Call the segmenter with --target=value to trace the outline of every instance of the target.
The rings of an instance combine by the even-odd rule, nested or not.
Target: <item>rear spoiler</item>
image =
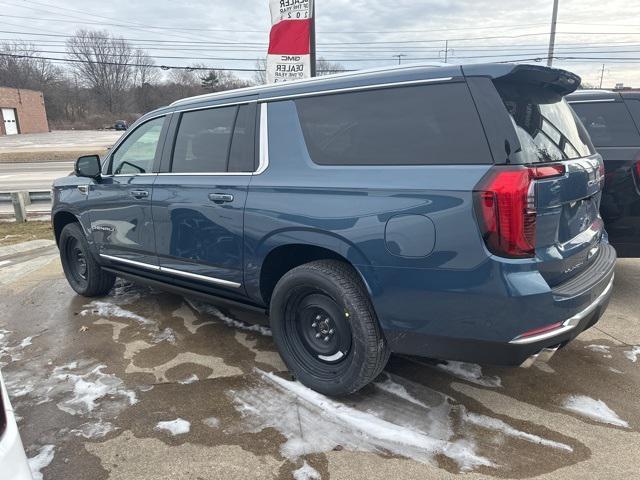
[[[498,84],[507,83],[525,84],[531,87],[545,91],[549,93],[553,92],[557,96],[562,97],[572,93],[578,88],[581,82],[581,77],[571,72],[565,70],[536,65],[522,64],[481,64],[479,65],[470,65],[462,67],[465,76],[477,76],[488,77]]]

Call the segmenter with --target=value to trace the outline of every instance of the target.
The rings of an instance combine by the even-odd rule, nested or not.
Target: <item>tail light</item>
[[[536,212],[535,185],[536,181],[564,175],[565,169],[562,164],[533,167],[494,167],[481,181],[474,193],[475,208],[481,231],[487,248],[495,255],[512,258],[529,258],[535,256]]]

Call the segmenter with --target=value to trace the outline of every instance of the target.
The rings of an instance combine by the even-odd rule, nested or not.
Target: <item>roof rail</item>
[[[390,66],[344,72],[317,77],[274,84],[261,85],[200,95],[177,100],[169,105],[174,106],[190,103],[196,100],[208,100],[226,96],[231,93],[236,94],[249,94],[256,93],[269,88],[273,88],[282,87],[320,83],[337,78],[346,78],[375,73],[398,70],[405,70],[421,68],[436,68],[456,65],[451,63],[432,62],[432,63],[409,63],[397,66]]]

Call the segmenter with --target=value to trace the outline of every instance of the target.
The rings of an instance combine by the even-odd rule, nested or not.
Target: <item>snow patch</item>
[[[294,480],[321,480],[321,476],[319,472],[312,467],[304,460],[303,466],[293,472],[293,476]]]
[[[176,344],[176,335],[174,330],[170,328],[166,328],[153,336],[153,343],[160,343],[165,341],[172,344]]]
[[[564,450],[572,452],[573,448],[568,445],[543,438],[539,436],[518,430],[499,419],[469,412],[465,412],[464,419],[470,423],[487,429],[499,431],[509,436],[522,439],[534,443],[545,446]]]
[[[193,374],[188,377],[182,380],[179,380],[178,383],[185,385],[191,384],[196,382],[200,379],[199,378],[197,375]]]
[[[629,423],[623,420],[601,400],[596,400],[587,396],[581,395],[571,395],[564,401],[563,408],[584,416],[596,421],[626,428],[629,428]]]
[[[482,368],[476,364],[454,361],[446,361],[448,362],[438,364],[437,368],[446,372],[456,377],[482,386],[496,388],[501,386],[501,381],[500,377],[496,376],[489,377],[482,374]]]
[[[98,401],[107,397],[111,399],[120,397],[130,405],[137,403],[136,393],[125,389],[123,381],[114,375],[101,372],[107,367],[103,365],[98,365],[88,372],[84,374],[70,373],[70,369],[78,368],[76,363],[69,366],[57,367],[54,371],[53,377],[66,383],[72,387],[73,397],[63,400],[57,404],[59,409],[72,415],[85,414],[93,411],[98,405]]]
[[[638,362],[637,361],[638,356],[640,356],[640,346],[635,346],[631,349],[633,350],[625,351],[624,353],[627,358],[634,363]]]
[[[426,404],[418,400],[399,402],[397,396],[387,391],[395,391],[404,396],[410,396],[394,385],[382,381],[383,398],[368,396],[361,398],[359,409],[328,398],[298,383],[285,380],[273,374],[257,371],[269,388],[255,388],[229,393],[249,426],[256,432],[268,427],[276,428],[288,439],[281,447],[281,454],[292,461],[304,455],[330,451],[339,445],[352,450],[371,452],[389,452],[425,463],[433,463],[435,455],[444,454],[456,462],[463,471],[471,470],[479,466],[493,466],[492,462],[476,453],[475,443],[468,439],[451,441],[452,432],[449,415],[451,407],[446,397],[441,396],[441,407],[434,416],[444,416],[436,422],[427,415]]]
[[[608,354],[610,353],[610,346],[593,344],[585,346],[585,348],[597,353]]]
[[[29,466],[32,474],[33,480],[43,480],[43,475],[41,471],[45,468],[50,465],[54,457],[55,451],[55,445],[46,445],[41,447],[37,455],[34,457],[28,459]]]
[[[167,421],[162,421],[157,424],[154,430],[159,431],[166,431],[175,436],[188,433],[190,430],[190,422],[180,418],[175,419],[177,420]]]
[[[82,425],[77,429],[72,430],[71,433],[76,435],[81,436],[87,439],[96,439],[105,437],[109,433],[117,429],[111,422],[99,421],[95,423],[86,423]]]
[[[209,417],[202,420],[202,423],[207,426],[214,429],[219,427],[220,423],[219,419],[215,417]]]
[[[80,315],[84,316],[91,315],[95,315],[103,317],[115,317],[131,319],[143,325],[149,326],[150,325],[155,325],[155,322],[110,302],[98,301],[94,301],[84,306],[86,309],[81,311]]]
[[[265,326],[248,324],[232,318],[226,315],[217,308],[212,305],[192,299],[185,299],[186,301],[193,309],[202,314],[212,315],[216,317],[228,326],[234,328],[258,333],[264,336],[272,336],[271,329]]]

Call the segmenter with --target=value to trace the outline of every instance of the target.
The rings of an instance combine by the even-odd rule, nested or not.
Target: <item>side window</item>
[[[178,130],[174,148],[171,171],[175,173],[213,173],[226,172],[232,133],[238,110],[237,106],[187,112],[183,113]]]
[[[590,135],[593,143],[596,147],[605,147],[636,146],[640,145],[640,136],[626,106],[620,102],[595,102],[591,103],[573,103],[572,106],[578,116],[586,128]]]
[[[251,172],[255,171],[255,136],[256,114],[256,103],[240,106],[234,130],[229,160],[228,172]]]
[[[625,102],[630,111],[636,125],[640,130],[640,99],[625,99]]]
[[[160,137],[165,118],[161,117],[147,122],[138,127],[124,140],[113,154],[111,162],[111,174],[128,174],[132,175],[151,172],[159,144]]]
[[[458,163],[463,164],[491,163],[492,159],[479,118],[466,84],[456,83],[396,88],[304,98],[295,101],[307,148],[312,160],[320,165],[421,165]]]

